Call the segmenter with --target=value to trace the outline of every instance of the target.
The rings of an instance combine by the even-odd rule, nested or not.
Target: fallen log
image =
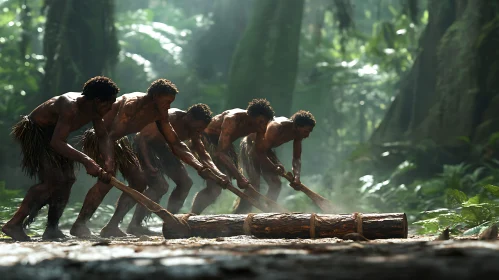
[[[163,221],[163,236],[168,239],[175,238],[186,238],[195,236],[209,238],[242,235],[252,235],[259,238],[320,238],[335,237],[340,238],[349,233],[359,233],[369,239],[403,238],[407,238],[408,229],[406,215],[402,213],[374,214],[363,214],[359,213],[334,215],[328,214],[279,213],[243,214],[211,215],[194,215],[190,214],[178,215],[173,215],[156,203],[137,191],[127,186],[115,178],[111,176],[110,183],[129,195],[146,208],[160,217]]]
[[[317,214],[295,213],[261,213],[258,214],[193,215],[195,216],[175,215],[179,219],[185,221],[189,226],[190,232],[186,237],[195,237],[210,238],[243,235],[252,235],[258,238],[330,238],[335,237],[340,238],[349,233],[359,233],[369,239],[407,238],[408,229],[406,215],[402,213],[370,214],[355,213],[351,214]],[[162,229],[165,238],[179,237],[179,233],[166,227]]]

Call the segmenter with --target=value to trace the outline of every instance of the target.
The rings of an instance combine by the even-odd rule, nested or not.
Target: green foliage
[[[450,208],[441,209],[437,211],[429,211],[423,212],[423,219],[413,224],[421,226],[420,233],[434,233],[444,228],[449,227],[466,235],[478,234],[483,229],[492,224],[499,222],[499,187],[491,185],[486,185],[479,194],[469,198],[466,194],[458,190],[452,189],[447,189],[446,193],[447,203]]]
[[[12,217],[10,216],[14,213],[15,209],[15,205],[18,203],[19,199],[18,199],[21,195],[21,191],[19,190],[10,190],[5,188],[5,182],[1,181],[0,182],[0,220],[2,221],[6,221]]]
[[[361,198],[358,203],[370,205],[379,211],[398,211],[407,213],[410,221],[420,228],[420,233],[434,233],[448,226],[457,234],[461,233],[472,228],[476,231],[498,221],[499,215],[499,189],[496,185],[499,181],[499,163],[495,160],[490,160],[485,152],[488,148],[484,146],[469,146],[468,151],[473,151],[480,157],[471,157],[467,163],[451,164],[442,164],[441,161],[450,155],[443,149],[431,143],[412,145],[408,145],[401,143],[395,143],[379,147],[360,146],[350,160],[357,163],[358,173],[354,178],[360,178],[360,183],[351,180],[345,185],[344,189],[350,188],[359,189]],[[370,175],[360,176],[364,171],[369,169]],[[474,231],[470,230],[467,234]]]

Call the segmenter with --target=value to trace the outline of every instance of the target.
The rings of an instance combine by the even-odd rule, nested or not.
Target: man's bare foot
[[[70,234],[77,237],[81,238],[92,237],[92,233],[84,223],[76,222],[75,222],[72,227],[70,231]]]
[[[62,231],[57,228],[53,228],[47,227],[42,236],[43,241],[44,240],[48,240],[61,239],[67,238],[67,236],[62,233]]]
[[[147,236],[158,236],[162,235],[162,233],[149,230],[147,227],[144,227],[140,225],[129,225],[126,232],[133,235],[138,236],[146,235]]]
[[[127,235],[127,234],[120,230],[119,227],[112,227],[107,225],[101,230],[100,235],[102,237],[106,237],[104,238],[111,237],[126,237]]]
[[[16,241],[31,241],[31,238],[25,233],[23,228],[21,224],[17,225],[12,225],[8,223],[2,227],[2,232]]]

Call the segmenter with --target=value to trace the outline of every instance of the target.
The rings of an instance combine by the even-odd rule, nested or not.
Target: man
[[[1,228],[5,234],[18,241],[29,241],[30,239],[23,230],[23,222],[25,227],[33,222],[37,214],[42,207],[48,204],[49,208],[47,225],[42,237],[44,239],[64,238],[65,236],[58,228],[59,220],[68,201],[72,186],[75,181],[74,162],[82,163],[88,174],[97,177],[101,172],[101,167],[87,155],[75,149],[67,143],[68,135],[91,121],[96,133],[100,139],[107,139],[107,133],[102,118],[110,109],[120,89],[109,78],[97,76],[87,81],[83,87],[83,92],[71,92],[51,98],[36,108],[13,127],[12,133],[16,141],[20,143],[23,156],[22,165],[23,170],[31,177],[38,177],[40,182],[29,189],[19,208],[12,218]],[[105,146],[104,141],[100,141],[98,145]],[[109,178],[100,178],[106,180]],[[109,167],[105,167],[107,171]]]
[[[158,203],[161,198],[168,190],[168,184],[162,175],[165,174],[175,182],[176,186],[171,195],[168,202],[167,210],[174,214],[178,213],[184,202],[189,192],[192,185],[192,180],[189,176],[182,162],[172,153],[170,149],[165,143],[158,129],[154,124],[150,124],[143,129],[140,133],[136,134],[134,141],[135,149],[141,164],[145,170],[145,174],[147,181],[148,189],[143,193],[148,197]],[[201,138],[201,134],[211,121],[212,117],[212,113],[209,107],[204,104],[195,104],[186,111],[175,109],[168,110],[170,123],[181,141],[189,141],[191,150],[197,156],[198,160],[206,166],[209,166],[218,176],[223,178],[227,177],[218,170],[204,146]],[[138,205],[126,233],[137,235],[150,235],[154,233],[141,226],[141,224],[148,212],[146,208]]]
[[[237,163],[237,155],[235,150],[233,144],[238,138],[246,136],[252,133],[256,133],[260,136],[264,134],[268,123],[274,116],[274,112],[268,101],[264,99],[254,99],[249,104],[246,110],[238,109],[228,110],[214,117],[212,121],[204,131],[203,136],[204,144],[211,153],[217,167],[223,168],[222,172],[227,173],[237,180],[238,187],[242,189],[246,188],[250,183],[239,170]],[[221,188],[216,185],[216,183],[208,181],[206,188],[197,193],[194,199],[191,211],[192,213],[199,214],[208,206],[214,202],[221,192]]]
[[[252,134],[244,138],[241,142],[241,150],[240,159],[252,185],[258,190],[260,186],[260,175],[262,175],[269,188],[266,196],[273,200],[277,200],[281,189],[281,182],[278,174],[284,171],[284,168],[272,149],[293,140],[293,155],[292,168],[294,180],[290,185],[295,186],[300,184],[302,141],[310,135],[316,123],[314,116],[309,112],[300,110],[289,119],[285,117],[276,118],[268,124],[264,135]],[[239,200],[235,209],[234,213],[248,213],[251,209],[251,205],[245,201]]]
[[[111,163],[105,162],[113,167],[112,175],[118,169],[135,190],[142,192],[146,189],[145,179],[138,160],[126,136],[140,131],[149,124],[155,123],[174,154],[197,170],[199,175],[205,179],[220,180],[211,171],[208,166],[201,164],[192,154],[185,144],[180,141],[169,121],[168,111],[178,92],[177,88],[171,81],[164,79],[158,79],[151,84],[146,93],[137,92],[123,95],[119,97],[110,110],[104,117],[104,124],[108,131],[109,143],[113,143],[102,149],[97,144],[98,138],[93,130],[86,131],[82,138],[83,149],[87,154],[98,162],[108,159]],[[80,237],[92,236],[86,224],[111,188],[112,186],[99,180],[88,192],[78,217],[70,231],[72,235]],[[127,235],[119,229],[119,224],[126,214],[136,203],[131,197],[123,193],[119,198],[115,212],[108,224],[100,232],[101,237],[122,236]]]

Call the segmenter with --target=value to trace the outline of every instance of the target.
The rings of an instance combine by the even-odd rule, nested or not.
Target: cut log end
[[[191,229],[188,223],[184,217],[179,218],[171,215],[166,216],[168,217],[163,218],[164,224],[163,222],[162,232],[165,239],[174,239],[187,238],[191,237]],[[187,218],[190,216],[188,214]]]

